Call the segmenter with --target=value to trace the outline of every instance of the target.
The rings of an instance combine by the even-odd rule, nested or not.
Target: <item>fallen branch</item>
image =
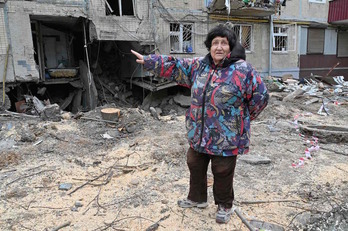
[[[286,202],[291,202],[302,201],[298,199],[280,199],[278,200],[274,200],[258,201],[242,201],[239,203],[244,204],[253,204],[268,203]]]
[[[12,111],[5,110],[6,113],[9,113],[7,114],[0,114],[0,116],[7,116],[9,115],[15,117],[23,117],[36,118],[40,118],[40,116],[30,115],[29,115],[22,113],[10,112]]]
[[[40,165],[36,167],[30,168],[24,171],[31,171],[37,169],[41,167],[46,166],[46,164],[41,164],[43,165]]]
[[[237,215],[247,227],[250,231],[255,231],[255,230],[242,214],[240,212],[238,209],[234,209],[234,210]]]
[[[125,198],[116,202],[108,204],[105,204],[101,207],[109,207],[120,203],[134,198],[139,197],[136,193],[135,195],[131,196],[132,197]]]
[[[42,171],[35,173],[20,177],[6,184],[8,185],[5,186],[8,186],[13,183],[22,179],[23,179],[36,175],[40,174],[44,172],[55,171],[53,170],[42,170]]]
[[[117,220],[116,220],[111,223],[107,223],[108,226],[110,227],[114,225],[116,223],[123,220],[130,219],[142,219],[153,222],[153,223],[157,223],[156,222],[150,219],[140,216],[130,216],[128,217],[121,218]],[[162,228],[167,228],[164,226],[159,224],[159,226],[164,227]]]
[[[320,146],[321,149],[333,152],[333,153],[341,155],[348,156],[348,153],[345,153],[337,151],[327,148]]]
[[[35,230],[25,226],[20,223],[19,222],[19,226],[27,230],[35,231]]]
[[[169,219],[170,214],[166,216],[165,216],[160,219],[154,224],[150,226],[145,230],[148,231],[152,231],[157,230],[160,224],[158,223],[160,222],[167,219],[168,217]]]
[[[108,184],[111,180],[113,175],[113,171],[109,171],[108,174],[107,178],[103,183],[97,184],[91,184],[89,185],[98,186],[102,186]]]
[[[90,180],[89,180],[83,184],[73,190],[66,195],[71,195],[78,190],[89,184],[94,181],[97,180],[102,177],[106,175],[107,173],[108,172],[104,173]]]
[[[100,122],[112,123],[113,124],[118,124],[119,122],[112,121],[108,120],[98,119],[86,117],[81,117],[80,119],[88,120]]]
[[[59,210],[68,209],[71,207],[67,207],[63,208],[65,207],[61,208],[54,207],[44,206],[32,206],[29,208],[42,208],[46,209]]]
[[[314,209],[306,208],[297,206],[287,205],[286,206],[286,207],[290,207],[299,209],[310,212],[321,213],[325,213],[325,211],[322,211]]]
[[[302,212],[297,213],[292,219],[286,228],[289,228],[290,226],[293,222],[297,216],[305,212],[306,211],[302,211]]]
[[[57,231],[65,227],[70,226],[71,222],[72,221],[67,222],[51,230],[53,231]]]

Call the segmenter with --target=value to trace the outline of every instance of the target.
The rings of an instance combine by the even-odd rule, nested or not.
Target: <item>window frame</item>
[[[131,2],[133,11],[132,14],[124,14],[125,12],[123,10],[122,0],[113,0],[117,2],[112,5],[117,4],[118,6],[118,12],[116,12],[116,10],[111,7],[111,4],[107,1],[109,0],[105,0],[105,4],[106,16],[115,16],[119,17],[126,16],[135,16],[135,10],[136,4],[135,0],[130,0]],[[114,12],[109,12],[110,10],[110,9]]]
[[[325,48],[325,29],[321,28],[308,28],[307,35],[307,48],[306,53],[307,55],[311,55],[320,54],[320,55],[324,54]],[[314,43],[309,41],[309,37],[310,31],[314,31],[312,30],[321,30],[323,31],[323,35],[322,48],[321,48],[322,50],[317,52],[315,51],[310,51],[310,46]]]
[[[242,33],[240,33],[241,30],[242,32],[242,28],[245,27],[249,27],[250,29],[249,44],[249,48],[251,49],[245,49],[246,53],[251,53],[253,50],[253,41],[252,43],[253,39],[252,40],[253,36],[253,26],[249,24],[235,24],[233,27],[233,29],[235,33],[236,33],[236,32],[234,28],[236,27],[240,27],[239,28],[239,39],[237,34],[236,34],[237,36],[237,41],[240,42],[241,45],[245,48],[242,43]]]
[[[195,53],[194,48],[194,32],[193,34],[194,27],[194,23],[190,22],[182,22],[184,23],[178,22],[170,22],[169,25],[169,42],[170,52],[168,53],[185,54],[190,54]],[[184,27],[186,26],[191,26],[190,35],[189,35],[191,38],[190,43],[192,50],[193,51],[188,52],[183,50],[184,42],[185,42],[184,37]],[[176,36],[179,40],[179,46],[180,50],[172,50],[172,39],[171,41],[172,36]],[[179,25],[179,31],[172,31],[171,28],[173,24]]]
[[[342,36],[346,36],[345,39],[348,40],[348,32],[344,31],[339,31],[337,34],[337,51],[336,53],[338,58],[347,58],[348,56],[348,45],[345,44],[348,44],[343,42],[345,41],[341,41],[340,38],[344,39],[342,37]],[[347,53],[343,53],[343,51],[341,51],[345,48]],[[341,43],[342,44],[346,45],[346,47],[342,48],[342,47]]]
[[[278,25],[273,25],[273,41],[272,52],[277,53],[288,53],[289,51],[289,26],[285,25],[280,25],[276,24]],[[286,46],[284,51],[282,48],[281,46],[281,50],[274,50],[275,48],[275,43],[276,37],[286,37]],[[283,29],[286,28],[286,32],[282,32],[281,29]],[[275,28],[279,29],[276,33],[274,30]]]

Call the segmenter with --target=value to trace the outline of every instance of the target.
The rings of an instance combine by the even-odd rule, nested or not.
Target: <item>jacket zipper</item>
[[[203,95],[202,99],[203,97],[202,108],[202,118],[201,131],[199,143],[199,147],[198,147],[200,150],[203,136],[204,126],[205,107],[205,101],[207,88],[210,82],[212,77],[214,74],[216,70],[217,66],[216,66],[213,71],[211,75],[209,76],[208,80],[205,85],[203,91]]]

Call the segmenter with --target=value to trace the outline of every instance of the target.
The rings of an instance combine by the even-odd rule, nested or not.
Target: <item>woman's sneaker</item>
[[[207,202],[195,202],[188,199],[184,199],[182,200],[178,200],[178,202],[177,202],[179,207],[184,208],[190,208],[194,207],[201,208],[205,208],[209,205],[208,204]]]
[[[233,212],[232,208],[226,208],[222,205],[218,205],[218,209],[216,215],[216,222],[219,223],[228,223],[231,218],[231,216]]]

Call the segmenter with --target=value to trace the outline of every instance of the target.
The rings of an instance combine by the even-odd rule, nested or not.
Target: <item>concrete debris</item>
[[[284,231],[285,229],[281,226],[274,224],[269,223],[264,221],[254,220],[250,220],[250,224],[259,230],[263,230],[280,231]]]
[[[62,190],[67,191],[71,189],[72,188],[72,184],[70,183],[61,183],[59,186],[59,190]]]
[[[104,214],[119,214],[118,220],[112,228],[135,230],[155,229],[210,230],[225,228],[215,223],[216,208],[213,204],[212,172],[208,172],[208,196],[209,206],[205,211],[183,210],[176,206],[177,199],[187,196],[189,175],[186,163],[186,152],[189,147],[185,132],[185,109],[174,101],[175,92],[170,95],[166,92],[160,94],[148,93],[147,111],[140,108],[142,100],[132,108],[106,90],[105,101],[94,110],[80,111],[70,118],[57,110],[55,114],[65,120],[55,121],[23,116],[32,110],[39,115],[31,101],[21,104],[27,106],[26,112],[13,114],[0,114],[0,183],[0,191],[4,201],[0,206],[0,212],[6,222],[0,225],[0,230],[23,229],[22,225],[31,229],[44,229],[74,217],[73,225],[76,230],[100,229],[114,220]],[[272,92],[268,106],[252,124],[250,154],[239,156],[235,176],[235,197],[250,224],[258,230],[278,230],[273,224],[282,224],[285,230],[297,230],[311,222],[317,211],[330,211],[337,201],[347,202],[348,195],[347,172],[347,138],[335,132],[344,132],[347,113],[344,82],[341,87],[310,79],[297,82],[289,76],[280,80],[284,90],[277,92]],[[102,121],[101,108],[119,108],[121,112],[118,120],[111,125]],[[247,228],[234,214],[226,227],[234,230]],[[119,83],[113,84],[109,82],[107,86],[117,93],[127,92]],[[340,213],[330,219],[330,225],[347,219]],[[305,91],[288,101],[282,99],[298,89]],[[251,206],[240,201],[270,201],[258,206]],[[316,113],[323,103],[329,114],[324,117]],[[23,212],[23,206],[30,216],[22,219],[20,225],[16,220]],[[297,200],[292,202],[271,202],[278,197]],[[28,196],[17,199],[15,192],[23,189]],[[130,103],[141,91],[135,91],[126,100]],[[298,215],[299,208],[305,208],[307,216]],[[312,136],[318,136],[320,144],[316,145]],[[43,113],[49,104],[42,101],[44,108]],[[171,215],[160,223],[159,218]],[[322,135],[312,128],[321,129]],[[76,193],[69,198],[66,193]],[[41,194],[39,201],[34,196]],[[343,90],[335,94],[334,89]],[[176,216],[184,212],[186,216]],[[147,96],[140,95],[141,100]]]
[[[247,154],[249,155],[243,155],[238,158],[238,160],[254,165],[266,164],[270,164],[271,163],[271,159],[258,155],[253,155]]]
[[[186,96],[179,94],[177,95],[173,98],[174,102],[178,104],[183,107],[189,107],[191,104],[191,98],[190,96]]]
[[[155,119],[159,120],[159,116],[155,108],[151,107],[150,106],[149,110],[151,114]]]
[[[58,121],[60,121],[61,117],[60,116],[61,112],[60,108],[58,104],[54,104],[46,106],[45,106],[41,114],[40,115],[43,120]]]
[[[308,135],[317,137],[324,143],[337,143],[348,142],[348,127],[327,125],[300,125],[300,129],[303,133]]]
[[[115,138],[111,136],[110,135],[105,133],[105,134],[100,135],[105,139],[111,139]]]

